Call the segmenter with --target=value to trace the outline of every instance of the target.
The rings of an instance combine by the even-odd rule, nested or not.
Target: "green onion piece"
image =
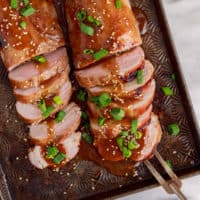
[[[58,148],[54,146],[52,147],[48,147],[47,150],[46,157],[49,159],[54,159],[54,158],[59,152]]]
[[[117,9],[121,9],[122,7],[121,0],[116,0],[115,3]]]
[[[95,22],[94,20],[93,24],[98,27],[102,25],[101,24],[100,20],[95,19]]]
[[[62,122],[65,116],[66,116],[66,112],[62,111],[59,111],[55,120],[57,124],[58,123]]]
[[[97,52],[93,54],[94,59],[97,61],[101,60],[103,58],[108,55],[109,51],[106,49],[102,49]]]
[[[24,29],[26,28],[27,24],[25,21],[21,21],[23,22],[20,22],[20,27]]]
[[[21,11],[21,15],[25,17],[27,17],[33,15],[35,13],[35,9],[30,5],[27,7],[22,9]]]
[[[79,21],[84,21],[86,19],[87,13],[85,10],[80,10],[77,14],[76,16]]]
[[[93,23],[95,20],[95,18],[94,17],[89,15],[87,18],[88,22],[89,22]]]
[[[64,160],[66,159],[66,154],[62,153],[58,153],[60,154],[57,154],[53,161],[55,164],[59,164]]]
[[[141,139],[143,135],[143,133],[139,131],[138,130],[135,136],[136,139]]]
[[[29,4],[29,0],[22,0],[24,5],[28,5]]]
[[[102,93],[100,96],[94,97],[91,98],[90,101],[96,104],[98,107],[103,108],[109,106],[109,105],[111,102],[111,98],[109,94],[107,93]]]
[[[172,96],[173,95],[173,91],[170,87],[166,86],[167,87],[163,87],[161,88],[165,96]]]
[[[143,82],[143,71],[142,70],[138,70],[137,73],[137,82],[138,84],[142,84]]]
[[[116,140],[117,143],[120,149],[122,150],[122,149],[124,145],[124,139],[122,137],[118,137]]]
[[[138,120],[132,120],[131,125],[131,133],[132,135],[136,134],[138,126]]]
[[[45,100],[41,100],[39,103],[40,110],[44,113],[44,111],[45,113],[47,109],[46,105]]]
[[[167,160],[165,161],[169,168],[173,169],[173,168],[172,164],[170,160]]]
[[[53,106],[49,106],[48,108],[47,106],[46,112],[45,110],[42,114],[44,118],[48,118],[52,112],[55,108]]]
[[[173,73],[171,76],[172,80],[174,80],[175,81],[176,79],[176,75]]]
[[[129,141],[128,144],[128,148],[129,150],[133,150],[138,149],[140,145],[135,141]]]
[[[59,97],[61,96],[54,96],[53,99],[54,103],[58,105],[62,105],[63,102],[61,98]]]
[[[80,90],[77,95],[77,99],[82,102],[86,101],[86,96],[87,94],[85,90]]]
[[[125,158],[130,158],[132,155],[131,149],[130,151],[127,147],[122,147],[122,153]]]
[[[82,111],[82,118],[85,120],[89,119],[88,118],[88,116],[86,112]]]
[[[83,132],[82,135],[82,137],[87,143],[92,144],[93,142],[93,140],[92,136],[85,132]]]
[[[93,55],[94,53],[95,52],[91,49],[86,49],[82,52],[85,54],[89,55]]]
[[[168,132],[171,134],[169,135],[176,136],[180,133],[180,129],[178,124],[174,123],[169,125],[168,126]]]
[[[18,0],[11,0],[10,3],[11,8],[13,9],[17,9],[18,7]]]
[[[122,120],[125,116],[125,111],[123,109],[119,108],[112,108],[110,112],[110,113],[114,120],[118,121]]]
[[[98,120],[98,124],[100,127],[104,125],[106,119],[102,117],[99,117]]]
[[[121,131],[120,134],[122,136],[128,136],[129,135],[127,131]]]
[[[46,63],[47,60],[46,59],[44,56],[38,55],[40,56],[36,56],[32,59],[38,62],[43,64]]]
[[[81,31],[87,35],[92,36],[94,35],[94,29],[90,26],[89,26],[82,22],[80,25],[80,27]]]
[[[90,129],[90,123],[88,122],[84,124],[84,126],[86,129]]]

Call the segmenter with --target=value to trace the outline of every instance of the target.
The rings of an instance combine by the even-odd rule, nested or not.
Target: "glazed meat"
[[[76,78],[81,86],[84,87],[92,87],[106,85],[112,84],[112,81],[116,79],[116,78],[123,81],[123,80],[127,80],[135,71],[143,65],[144,61],[144,53],[141,47],[137,47],[132,50],[121,55],[113,57],[90,67],[85,69],[81,70],[75,72]]]
[[[62,32],[58,22],[56,13],[53,4],[52,0],[46,0],[40,1],[38,0],[30,1],[31,5],[25,5],[22,3],[20,3],[14,8],[11,7],[11,0],[0,0],[0,8],[1,6],[0,19],[1,24],[0,33],[0,37],[3,42],[1,50],[1,55],[6,68],[10,71],[16,67],[24,62],[29,60],[33,57],[53,51],[65,44]]]
[[[24,64],[16,68],[10,72],[9,73],[9,79],[13,87],[21,89],[37,87],[39,86],[45,81],[55,76],[56,74],[61,73],[66,69],[67,69],[66,73],[68,74],[70,69],[69,64],[67,53],[65,48],[59,48],[59,49],[51,53],[45,54],[44,56],[46,60],[46,62],[44,63],[40,63],[36,61],[31,61]]]
[[[76,0],[72,1],[68,0],[66,2],[66,12],[69,30],[69,35],[72,48],[73,52],[73,60],[76,68],[79,69],[86,67],[104,57],[107,57],[114,54],[123,52],[140,45],[142,43],[136,20],[132,13],[131,6],[129,0],[121,0],[121,9],[117,8],[114,0],[108,0],[95,1],[89,0]]]
[[[38,123],[45,119],[41,110],[39,106],[39,102],[29,103],[25,103],[18,101],[17,100],[16,107],[17,112],[19,115],[27,124]],[[67,105],[71,97],[72,93],[72,89],[71,82],[67,81],[69,82],[64,83],[62,87],[57,91],[59,92],[54,95],[43,99],[45,99],[49,105],[47,106],[54,106],[54,108],[50,114],[53,115],[65,106]],[[60,105],[56,105],[52,100],[54,96],[59,96],[62,101],[62,104]]]

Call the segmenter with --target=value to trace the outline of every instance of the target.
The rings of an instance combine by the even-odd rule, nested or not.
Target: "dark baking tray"
[[[0,163],[0,184],[1,198],[5,200],[15,199],[18,200],[34,200],[79,199],[101,199],[107,197],[124,196],[137,190],[144,190],[148,187],[153,186],[156,182],[143,164],[137,167],[137,176],[131,175],[124,177],[116,176],[111,174],[103,168],[91,162],[77,158],[71,162],[57,173],[47,169],[42,171],[35,169],[29,162],[27,158],[27,152],[29,145],[27,141],[27,128],[17,117],[15,109],[15,102],[9,82],[7,78],[7,73],[2,63],[0,64]],[[154,64],[156,71],[155,76],[157,83],[157,96],[154,103],[155,110],[159,115],[163,130],[163,136],[162,141],[158,148],[158,150],[164,158],[171,161],[177,174],[182,176],[193,175],[200,169],[200,154],[199,129],[194,116],[194,113],[181,70],[172,41],[161,1],[162,0],[132,0],[132,5],[141,11],[146,16],[147,22],[147,33],[143,35],[143,45],[147,58]],[[169,136],[166,130],[166,125],[172,122],[178,122],[181,127],[181,134],[176,137]],[[164,97],[159,88],[164,85],[170,85],[176,93],[173,97]],[[171,73],[176,73],[176,82],[171,79]],[[155,166],[159,165],[153,160]]]

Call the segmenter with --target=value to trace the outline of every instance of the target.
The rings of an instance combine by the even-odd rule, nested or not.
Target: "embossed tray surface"
[[[42,171],[34,168],[29,162],[27,158],[27,153],[30,145],[27,139],[28,129],[18,117],[15,108],[15,100],[7,77],[7,73],[2,63],[0,65],[0,161],[1,165],[0,170],[0,187],[2,199],[31,200],[84,199],[100,199],[106,197],[112,197],[119,194],[126,194],[147,186],[153,185],[156,182],[142,163],[137,167],[136,172],[127,176],[117,176],[110,173],[105,169],[90,161],[80,159],[79,156],[59,171],[52,171],[48,169]],[[161,143],[157,149],[165,159],[171,161],[174,169],[179,175],[184,175],[191,174],[200,169],[200,153],[198,133],[198,128],[193,115],[193,110],[189,101],[181,71],[176,57],[163,11],[160,0],[131,0],[133,7],[138,9],[145,14],[147,21],[147,32],[143,36],[143,46],[147,58],[154,64],[156,71],[155,76],[157,83],[157,94],[154,102],[155,112],[159,114],[163,130],[163,137]],[[166,125],[175,121],[180,124],[181,130],[181,134],[176,137],[170,136],[167,132]],[[164,97],[160,91],[160,87],[168,85],[174,90],[175,95],[171,97]],[[176,74],[177,80],[175,81],[170,78],[172,73]],[[159,167],[155,160],[154,164]]]

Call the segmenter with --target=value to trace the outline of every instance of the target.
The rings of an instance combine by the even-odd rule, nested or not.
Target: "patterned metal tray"
[[[59,171],[43,170],[36,170],[29,162],[27,158],[27,152],[30,144],[27,139],[28,129],[17,116],[15,108],[15,100],[7,77],[7,73],[2,63],[0,63],[0,164],[0,189],[2,199],[8,200],[12,199],[21,200],[41,200],[74,199],[100,199],[106,197],[112,197],[121,194],[126,194],[153,184],[155,183],[153,178],[143,164],[139,165],[134,173],[124,176],[117,176],[110,173],[105,169],[93,162],[81,159],[79,156]],[[175,54],[161,3],[159,0],[131,0],[133,7],[143,15],[147,19],[147,24],[143,24],[147,32],[143,36],[143,46],[147,58],[152,61],[156,69],[155,75],[157,83],[157,95],[154,103],[155,111],[159,114],[164,134],[158,149],[164,159],[171,161],[176,172],[180,175],[192,174],[196,171],[200,169],[200,148],[198,134],[198,128],[193,115],[193,111],[185,86],[181,71]],[[172,122],[178,122],[181,127],[181,134],[176,137],[169,136],[166,130],[166,125]],[[165,85],[171,86],[176,94],[172,97],[164,97],[159,88]],[[171,79],[171,73],[176,73],[177,81]],[[159,167],[155,160],[155,165]]]

